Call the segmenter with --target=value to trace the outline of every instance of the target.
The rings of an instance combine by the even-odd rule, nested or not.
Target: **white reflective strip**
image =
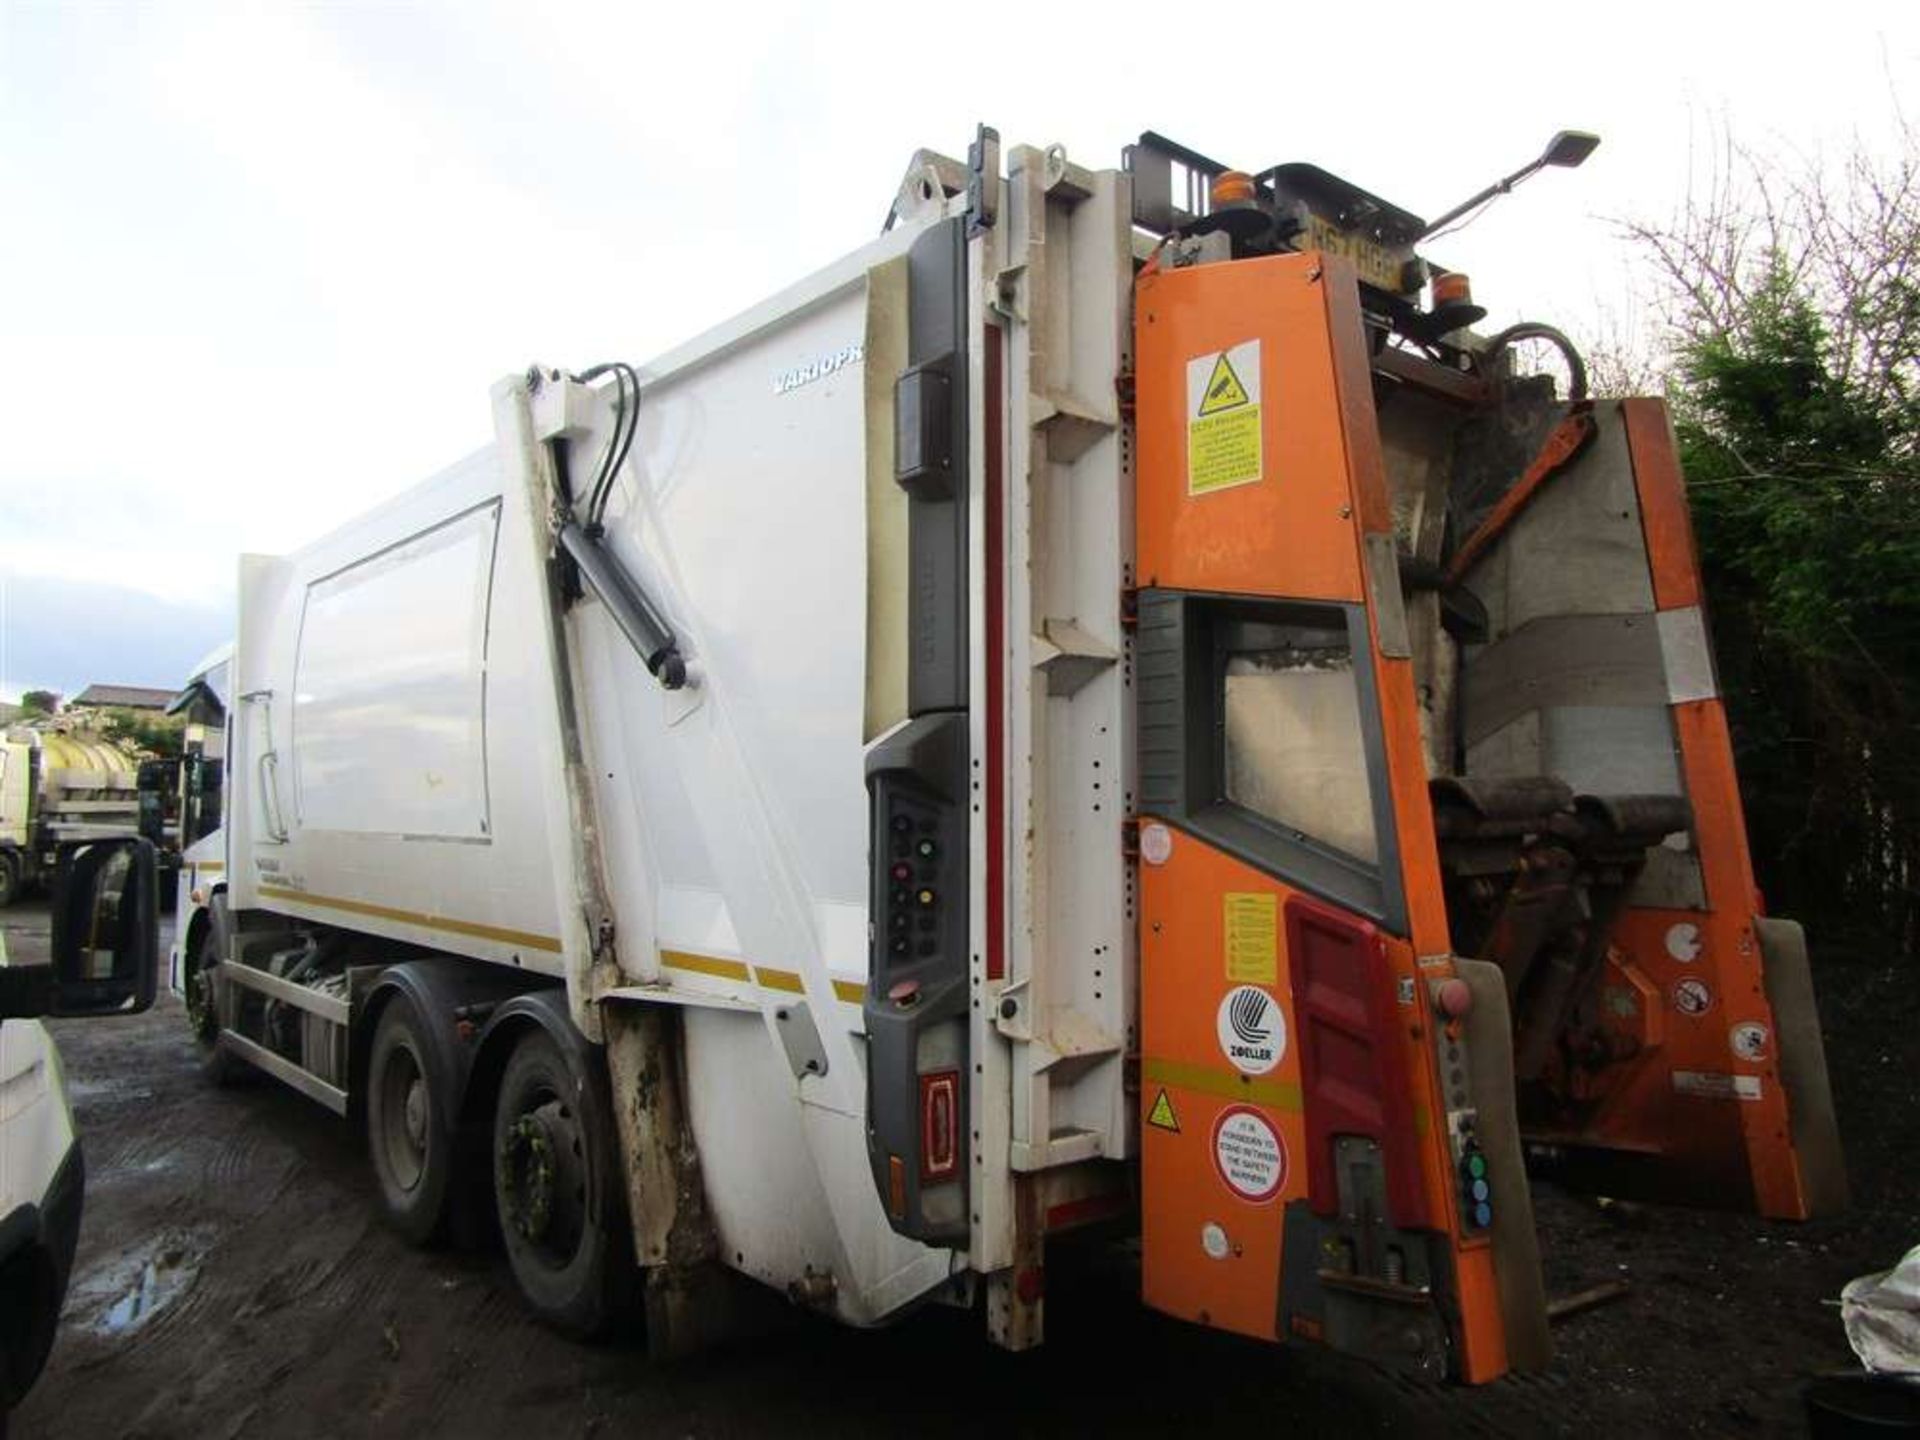
[[[1696,605],[1658,612],[1656,618],[1669,701],[1673,704],[1716,698],[1718,691],[1711,652],[1702,610]]]

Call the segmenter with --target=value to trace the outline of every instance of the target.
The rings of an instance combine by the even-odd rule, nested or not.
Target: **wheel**
[[[215,1085],[226,1086],[235,1084],[252,1075],[252,1068],[219,1045],[219,1017],[212,977],[220,962],[213,927],[209,925],[190,949],[185,960],[186,971],[182,978],[186,1019],[198,1051],[203,1075]]]
[[[19,873],[16,859],[12,854],[0,853],[0,908],[5,908],[13,904],[18,895],[19,887]]]
[[[397,994],[381,1012],[370,1052],[365,1093],[365,1108],[369,1149],[385,1214],[392,1227],[414,1244],[427,1244],[439,1237],[445,1221],[450,1180],[454,1167],[455,1145],[435,1088],[448,1082],[438,1072],[424,1038],[424,1027],[412,1000]]]
[[[602,1334],[625,1307],[635,1274],[612,1137],[605,1132],[606,1104],[592,1103],[593,1079],[576,1075],[556,1041],[538,1028],[521,1037],[502,1078],[495,1111],[492,1148],[495,1197],[504,1246],[518,1285],[530,1308],[545,1322],[579,1338]]]

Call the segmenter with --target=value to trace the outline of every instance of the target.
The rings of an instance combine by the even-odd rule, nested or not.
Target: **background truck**
[[[113,741],[80,729],[14,726],[0,740],[0,907],[11,903],[20,892],[49,883],[62,843],[130,836],[142,833],[137,757]]]
[[[1087,1226],[1140,1235],[1145,1303],[1205,1326],[1335,1347],[1412,1374],[1480,1382],[1548,1358],[1527,1158],[1596,1184],[1802,1217],[1839,1204],[1843,1186],[1804,946],[1795,925],[1759,915],[1672,437],[1659,401],[1592,399],[1573,347],[1542,324],[1481,336],[1467,281],[1419,254],[1424,221],[1309,164],[1239,173],[1149,133],[1110,171],[980,130],[965,163],[917,154],[878,241],[650,365],[528,370],[495,386],[491,445],[293,555],[242,557],[227,742],[224,877],[182,962],[191,1018],[215,1071],[245,1061],[363,1124],[386,1216],[417,1241],[491,1215],[526,1303],[557,1326],[596,1331],[639,1289],[656,1349],[684,1350],[734,1324],[732,1271],[851,1324],[885,1323],[929,1301],[980,1305],[995,1342],[1024,1349],[1043,1337],[1047,1245]],[[1565,134],[1532,166],[1577,162],[1594,140]],[[1538,344],[1560,353],[1561,384],[1514,361]]]

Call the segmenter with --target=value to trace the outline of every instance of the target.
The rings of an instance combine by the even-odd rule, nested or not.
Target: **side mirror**
[[[159,943],[157,858],[154,844],[142,837],[85,843],[62,852],[52,891],[52,985],[46,1013],[60,1018],[138,1013],[149,1008],[155,999]]]

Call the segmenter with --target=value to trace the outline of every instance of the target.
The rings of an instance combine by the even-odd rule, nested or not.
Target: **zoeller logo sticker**
[[[1286,1023],[1281,1007],[1265,990],[1251,985],[1242,985],[1227,993],[1220,1003],[1217,1015],[1217,1035],[1222,1051],[1241,1072],[1251,1075],[1264,1074],[1274,1069],[1284,1056],[1286,1044]]]

